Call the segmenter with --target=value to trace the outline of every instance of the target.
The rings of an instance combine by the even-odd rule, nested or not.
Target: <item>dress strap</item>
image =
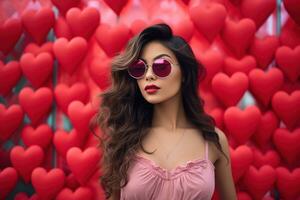
[[[208,159],[208,143],[209,142],[205,141],[205,159]]]

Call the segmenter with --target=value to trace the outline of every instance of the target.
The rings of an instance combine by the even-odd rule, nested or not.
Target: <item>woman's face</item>
[[[146,62],[149,66],[143,78],[137,80],[137,83],[141,92],[143,96],[149,103],[154,104],[160,103],[165,101],[179,94],[180,94],[181,90],[182,76],[181,70],[177,60],[173,52],[169,49],[164,46],[158,41],[153,41],[146,44],[143,49],[141,53],[140,58]],[[163,78],[159,77],[153,73],[152,67],[152,63],[156,60],[161,58],[165,59],[171,63],[171,71],[169,75]],[[159,89],[155,89],[155,85],[157,88]]]

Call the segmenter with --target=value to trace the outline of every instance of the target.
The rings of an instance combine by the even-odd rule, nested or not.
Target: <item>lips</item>
[[[148,85],[145,87],[145,91],[150,94],[152,94],[156,92],[156,91],[160,89],[159,87],[153,84],[152,85]]]

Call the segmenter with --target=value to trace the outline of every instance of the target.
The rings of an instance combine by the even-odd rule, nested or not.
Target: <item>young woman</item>
[[[124,52],[115,57],[112,64],[112,86],[102,94],[102,101],[97,120],[104,132],[102,172],[101,182],[106,194],[108,199],[136,200],[204,200],[211,199],[216,185],[221,199],[232,200],[236,199],[236,194],[232,177],[228,142],[224,133],[215,127],[213,119],[204,112],[203,106],[204,102],[198,95],[198,83],[204,73],[204,67],[198,63],[188,43],[180,37],[173,35],[170,27],[165,24],[156,24],[145,29],[138,35],[130,40]]]

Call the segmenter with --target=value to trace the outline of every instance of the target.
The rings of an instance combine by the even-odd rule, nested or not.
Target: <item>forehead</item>
[[[148,43],[143,47],[143,48],[141,52],[140,57],[146,60],[151,60],[157,56],[161,54],[165,54],[170,56],[171,58],[176,59],[176,58],[174,54],[170,49],[166,47],[159,41],[152,41]]]

